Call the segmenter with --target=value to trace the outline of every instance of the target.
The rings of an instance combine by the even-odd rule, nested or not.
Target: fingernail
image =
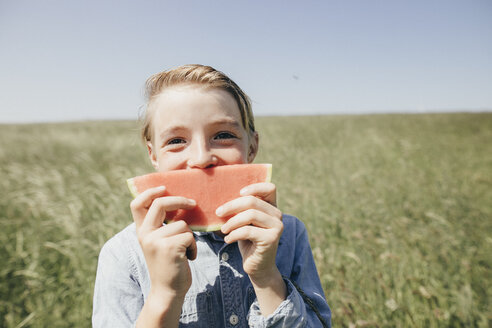
[[[221,205],[218,209],[217,207],[216,214],[216,215],[221,216],[223,212],[223,208]]]
[[[196,205],[196,201],[192,199],[188,199],[189,204],[192,205]]]
[[[242,188],[240,191],[240,195],[243,195],[247,193],[248,191],[248,187],[244,187],[246,188]]]
[[[159,191],[161,191],[165,190],[165,186],[161,186],[157,187],[158,192]]]

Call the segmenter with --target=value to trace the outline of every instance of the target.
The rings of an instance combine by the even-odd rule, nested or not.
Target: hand
[[[151,283],[151,294],[169,298],[178,297],[183,298],[191,285],[191,273],[188,262],[188,258],[192,260],[196,258],[197,249],[193,234],[190,229],[184,221],[179,221],[163,225],[167,212],[179,209],[191,209],[196,205],[195,201],[187,198],[171,196],[163,197],[165,190],[164,186],[147,190],[136,197],[130,204],[133,217],[136,224],[137,236],[143,251],[149,272]]]
[[[275,207],[276,201],[276,188],[274,184],[270,183],[257,183],[246,187],[241,190],[241,197],[226,203],[217,210],[219,216],[227,216],[234,215],[222,227],[221,231],[226,235],[224,239],[226,243],[232,243],[237,241],[243,260],[243,269],[249,276],[251,280],[261,286],[272,278],[280,276],[275,261],[279,241],[283,230],[282,215],[281,211]]]

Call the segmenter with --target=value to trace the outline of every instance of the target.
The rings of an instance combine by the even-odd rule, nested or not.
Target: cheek
[[[235,148],[228,149],[224,149],[224,152],[221,157],[230,164],[240,164],[247,163],[248,159],[248,150],[247,146],[242,145]]]
[[[184,168],[183,166],[186,161],[182,154],[178,153],[167,153],[163,152],[158,154],[157,160],[158,166],[158,171],[161,172],[180,169]]]

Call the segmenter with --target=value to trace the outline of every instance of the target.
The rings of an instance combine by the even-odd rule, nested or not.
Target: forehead
[[[197,85],[179,85],[167,89],[158,95],[153,101],[153,124],[157,131],[170,125],[181,124],[191,124],[195,126],[200,123],[205,124],[210,121],[225,120],[233,122],[242,123],[241,114],[237,103],[233,97],[227,91],[216,88],[208,88]]]

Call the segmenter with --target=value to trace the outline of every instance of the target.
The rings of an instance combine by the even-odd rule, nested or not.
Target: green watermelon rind
[[[133,197],[134,198],[135,198],[139,195],[138,194],[137,188],[134,182],[134,178],[129,178],[131,179],[127,179],[127,185],[130,192]]]
[[[262,164],[266,166],[267,166],[267,174],[265,180],[265,182],[271,182],[272,174],[272,164]]]
[[[205,232],[219,231],[221,228],[223,224],[219,224],[215,225],[200,226],[194,225],[189,225],[189,227],[192,231]],[[167,222],[165,223],[169,223],[171,222]]]

